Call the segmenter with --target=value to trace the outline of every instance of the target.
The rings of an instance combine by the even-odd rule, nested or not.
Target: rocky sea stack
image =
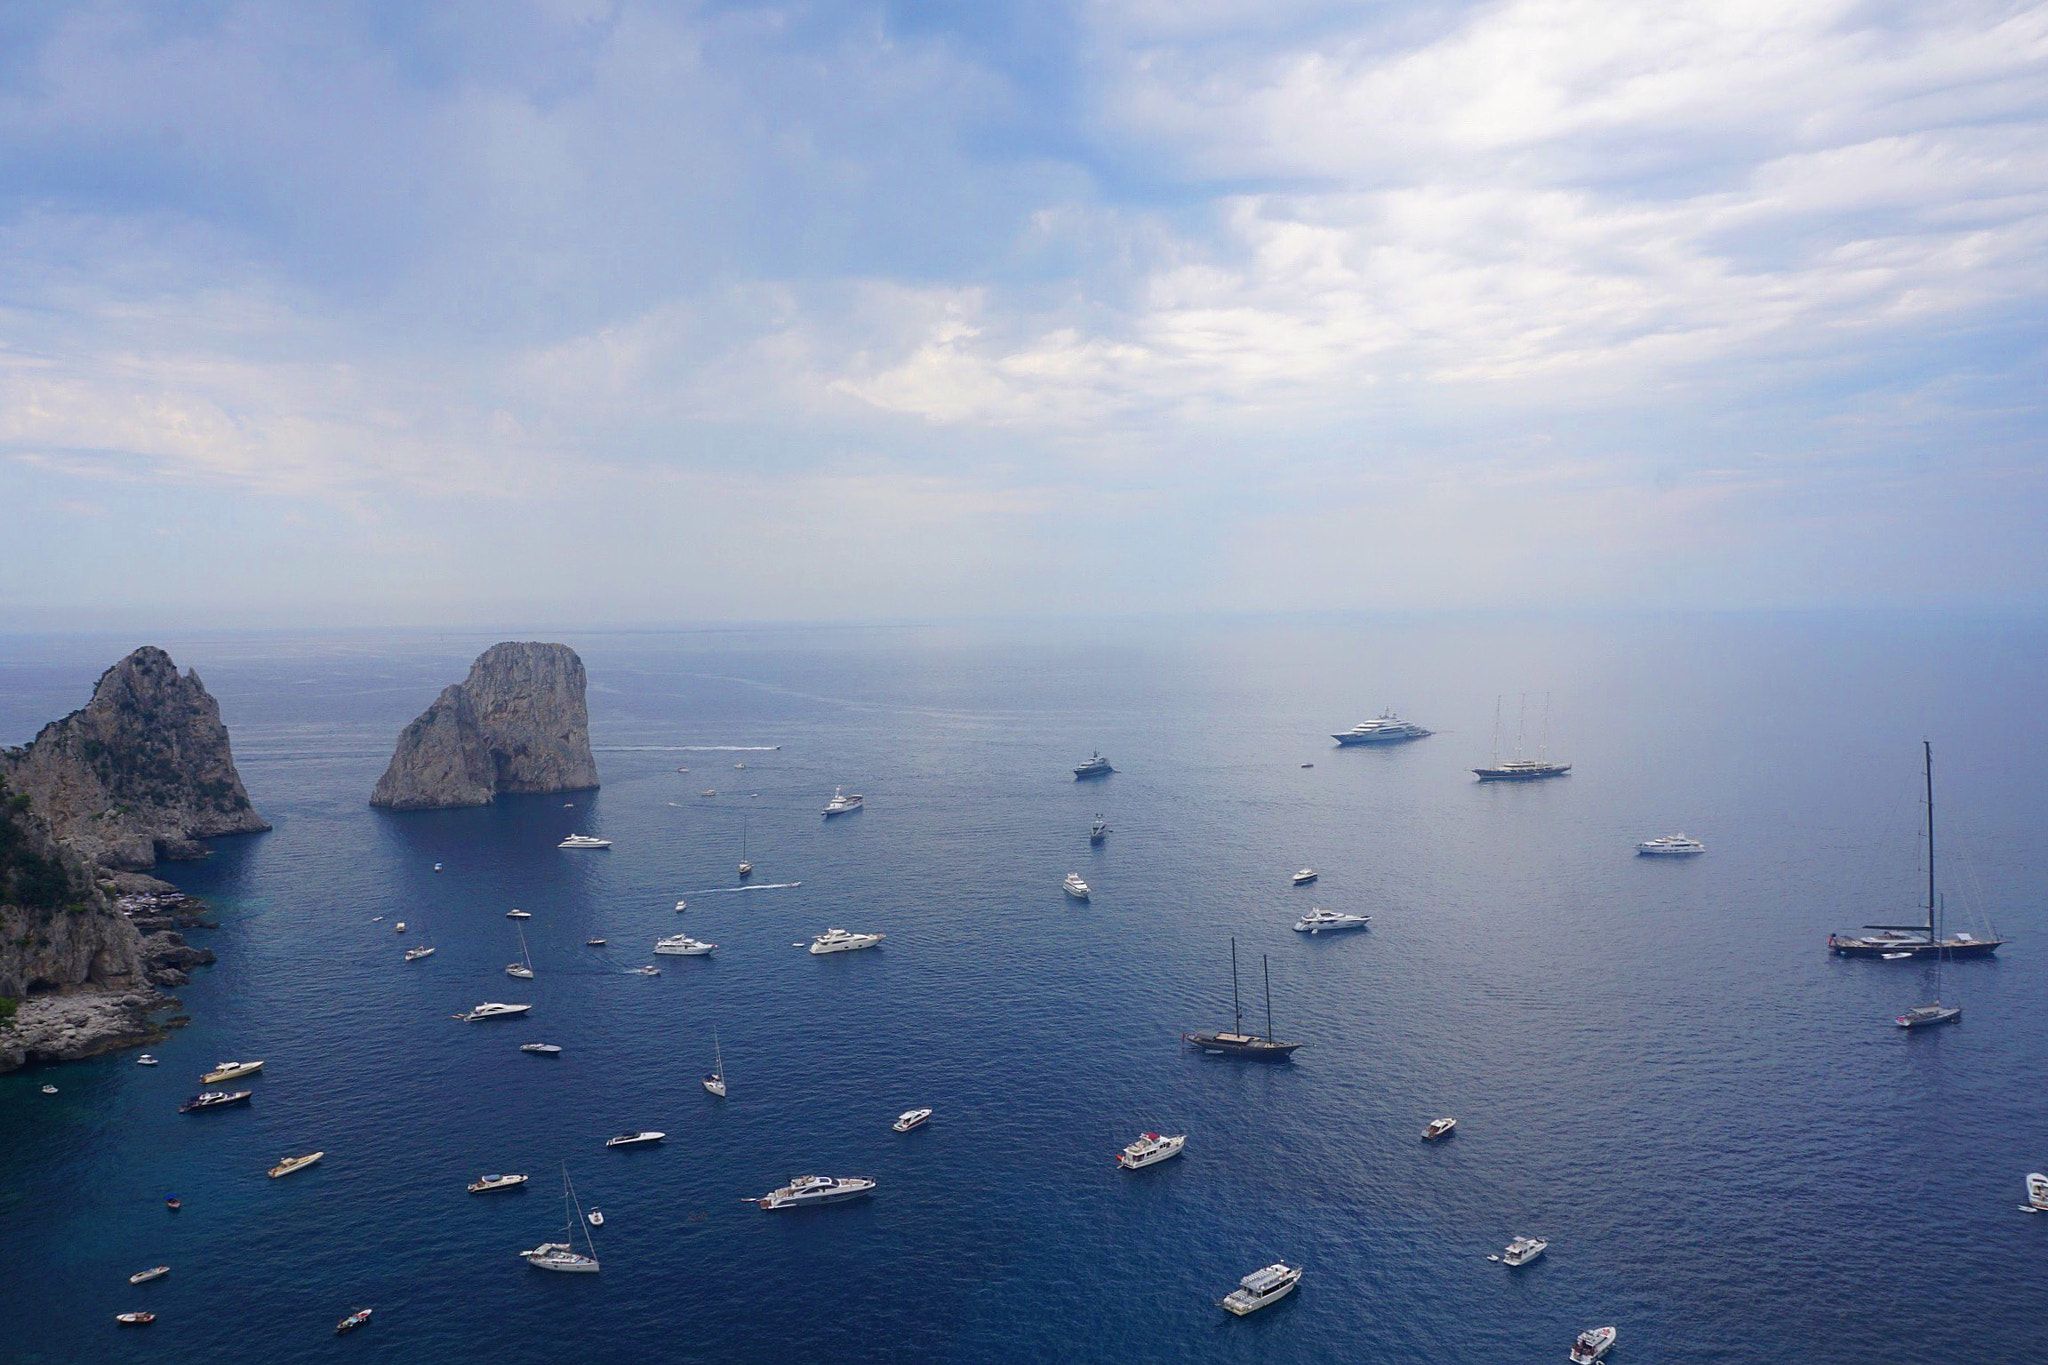
[[[492,646],[475,661],[465,682],[448,686],[428,709],[400,734],[394,756],[371,796],[371,804],[401,811],[488,805],[499,793],[550,793],[596,788],[600,782],[589,744],[585,669],[578,655],[564,644],[510,641]]]

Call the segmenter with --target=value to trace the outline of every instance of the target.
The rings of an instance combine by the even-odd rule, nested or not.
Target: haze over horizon
[[[0,15],[0,499],[8,544],[0,630],[213,625],[852,620],[948,615],[1492,608],[2047,606],[2048,5],[1956,3],[1267,3],[653,5],[575,0],[421,6],[338,3],[20,4]]]

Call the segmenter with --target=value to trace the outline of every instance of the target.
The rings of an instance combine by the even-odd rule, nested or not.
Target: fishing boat
[[[1612,1325],[1582,1331],[1575,1340],[1568,1357],[1572,1365],[1593,1365],[1610,1351],[1618,1338],[1618,1329]]]
[[[1116,1159],[1120,1167],[1127,1170],[1138,1170],[1177,1157],[1183,1152],[1187,1139],[1186,1135],[1166,1135],[1147,1131],[1120,1150]]]
[[[1936,888],[1933,791],[1930,741],[1923,740],[1927,851],[1927,917],[1924,924],[1865,924],[1863,929],[1879,931],[1873,934],[1832,933],[1828,938],[1828,949],[1838,956],[1892,960],[1906,960],[1919,957],[1943,959],[1990,957],[2003,942],[1994,934],[1983,938],[1963,931],[1944,938],[1936,922],[1940,903]]]
[[[1450,1136],[1456,1128],[1457,1122],[1456,1117],[1443,1117],[1431,1121],[1423,1131],[1422,1141],[1436,1141]]]
[[[169,1273],[170,1269],[169,1265],[160,1265],[135,1273],[128,1277],[130,1285],[137,1285],[161,1278]]]
[[[1221,1301],[1221,1306],[1235,1315],[1242,1317],[1278,1301],[1295,1290],[1303,1273],[1302,1268],[1280,1263],[1274,1263],[1244,1276],[1237,1287]]]
[[[576,1199],[564,1162],[563,1177],[565,1208],[565,1240],[561,1242],[545,1242],[519,1255],[535,1268],[562,1273],[597,1273],[600,1268],[588,1230],[589,1226]],[[575,1233],[580,1227],[583,1231],[587,1254],[576,1253],[573,1249]]]
[[[191,1097],[179,1106],[178,1112],[185,1113],[205,1111],[245,1103],[251,1098],[253,1092],[244,1090],[230,1092],[212,1091]]]
[[[235,1079],[261,1071],[265,1064],[263,1060],[218,1063],[214,1069],[202,1076],[201,1083],[209,1085]]]
[[[1547,760],[1547,747],[1550,701],[1546,693],[1542,737],[1537,758],[1524,758],[1523,749],[1526,726],[1526,694],[1522,695],[1516,746],[1516,757],[1505,762],[1499,759],[1501,726],[1500,698],[1497,699],[1492,762],[1489,766],[1472,770],[1482,782],[1505,781],[1527,781],[1558,777],[1569,774],[1572,765]]]
[[[353,1311],[341,1319],[335,1327],[335,1335],[341,1335],[354,1331],[367,1324],[373,1314],[373,1309],[364,1308]]]
[[[155,1321],[154,1313],[143,1311],[116,1313],[115,1320],[124,1327],[136,1327],[149,1325]]]
[[[702,1083],[707,1092],[723,1100],[727,1094],[727,1087],[722,1064],[722,1055],[716,1030],[714,1030],[714,1070],[702,1079]]]
[[[288,1175],[320,1161],[324,1156],[324,1151],[316,1151],[302,1156],[281,1158],[279,1163],[268,1170],[268,1176],[273,1179]]]
[[[1272,1021],[1269,965],[1262,954],[1262,973],[1264,977],[1268,1031],[1266,1035],[1247,1034],[1243,1028],[1239,990],[1235,941],[1233,936],[1231,943],[1234,1027],[1231,1031],[1183,1033],[1183,1042],[1208,1053],[1227,1055],[1270,1061],[1285,1061],[1303,1044],[1276,1040],[1272,1035]]]
[[[521,951],[521,961],[507,966],[505,970],[508,975],[521,979],[532,979],[534,975],[530,960],[530,955],[523,936],[523,926],[517,929]]]
[[[898,1133],[907,1133],[927,1123],[934,1113],[933,1109],[926,1107],[903,1112],[892,1124],[892,1130]]]
[[[529,1177],[524,1174],[485,1174],[467,1185],[468,1193],[479,1194],[502,1191],[523,1187],[528,1181]]]

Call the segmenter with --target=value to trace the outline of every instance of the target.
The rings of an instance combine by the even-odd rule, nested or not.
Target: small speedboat
[[[909,1110],[901,1113],[891,1126],[894,1131],[900,1133],[907,1133],[923,1125],[930,1120],[934,1111],[928,1107]]]
[[[605,1220],[603,1215],[600,1209],[593,1207],[587,1215],[588,1221],[592,1226],[602,1226]]]
[[[663,1141],[666,1135],[662,1132],[649,1130],[618,1135],[605,1141],[606,1148],[619,1148],[657,1144]]]
[[[135,1273],[128,1277],[130,1285],[137,1285],[161,1278],[169,1273],[170,1269],[169,1265],[160,1265]]]
[[[466,1187],[471,1194],[479,1194],[519,1188],[527,1183],[529,1177],[524,1174],[484,1174]]]
[[[590,946],[597,947],[606,946],[607,940],[601,937],[594,937],[586,940],[586,946]]]
[[[148,1325],[154,1322],[156,1316],[152,1313],[143,1311],[119,1313],[115,1315],[116,1321],[123,1326],[135,1327]]]
[[[53,1084],[44,1084],[41,1088],[41,1093],[49,1095],[53,1095],[59,1093],[58,1087]]]
[[[1164,1135],[1147,1131],[1123,1149],[1117,1156],[1119,1166],[1127,1170],[1137,1170],[1181,1155],[1186,1143],[1186,1135]]]
[[[1302,868],[1292,875],[1291,882],[1293,886],[1304,886],[1314,883],[1319,880],[1319,873],[1311,868]]]
[[[338,1322],[335,1328],[336,1335],[346,1334],[363,1326],[370,1320],[373,1310],[368,1308],[353,1311]]]
[[[630,970],[628,974],[640,975],[644,977],[652,977],[660,975],[660,968],[651,964],[647,964]]]
[[[136,1064],[144,1066],[155,1066],[160,1063],[153,1055],[145,1053],[138,1057]]]
[[[515,907],[507,912],[506,917],[518,919],[528,919],[532,918],[531,913]]]
[[[432,870],[437,873],[443,870],[443,863],[437,862],[433,864]]]
[[[1501,1262],[1513,1268],[1525,1265],[1542,1256],[1547,1249],[1548,1244],[1546,1239],[1516,1235],[1506,1247],[1501,1257]]]
[[[1456,1117],[1443,1117],[1431,1121],[1426,1127],[1422,1135],[1423,1141],[1435,1141],[1448,1137],[1455,1129],[1457,1122]]]
[[[1611,1325],[1582,1331],[1575,1340],[1568,1357],[1573,1365],[1592,1365],[1606,1355],[1616,1342],[1618,1335],[1618,1329]]]
[[[182,1206],[182,1200],[176,1196],[166,1196],[165,1203],[168,1210],[173,1211],[179,1210]]]
[[[533,1042],[520,1045],[520,1050],[525,1053],[548,1056],[557,1056],[564,1050],[558,1045],[541,1042]]]
[[[1297,1287],[1302,1274],[1302,1268],[1275,1262],[1245,1276],[1240,1281],[1239,1286],[1221,1301],[1221,1306],[1236,1315],[1243,1316],[1267,1306],[1285,1297]]]
[[[1062,888],[1066,895],[1074,899],[1085,902],[1091,898],[1091,890],[1087,882],[1075,872],[1070,872],[1062,879]]]
[[[324,1156],[324,1151],[317,1151],[303,1156],[282,1158],[279,1163],[268,1170],[268,1176],[273,1179],[288,1175],[320,1161]]]

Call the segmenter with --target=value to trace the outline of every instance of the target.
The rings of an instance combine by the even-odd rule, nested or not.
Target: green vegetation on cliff
[[[57,909],[73,897],[72,879],[60,859],[38,849],[26,822],[31,802],[27,796],[9,794],[4,778],[0,780],[0,904],[36,909]]]

